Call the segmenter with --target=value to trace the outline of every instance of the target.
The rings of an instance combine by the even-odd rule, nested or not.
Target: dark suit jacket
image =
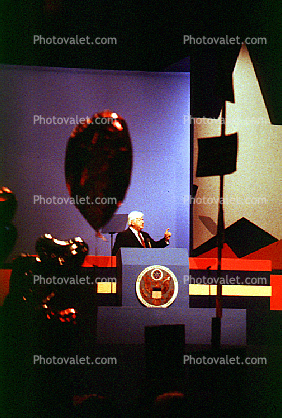
[[[143,248],[141,244],[135,235],[131,230],[130,228],[129,228],[124,231],[117,234],[114,246],[112,251],[112,255],[115,256],[119,249],[119,248],[123,247],[138,248]],[[141,231],[142,235],[144,238],[146,247],[149,248],[149,242],[151,243],[151,247],[154,248],[163,248],[167,246],[167,245],[164,238],[158,241],[154,241],[150,236],[148,233]]]

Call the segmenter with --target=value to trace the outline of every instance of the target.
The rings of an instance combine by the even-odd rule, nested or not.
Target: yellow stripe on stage
[[[266,286],[244,285],[222,285],[222,296],[247,296],[268,297],[272,296],[272,286]],[[206,296],[210,295],[215,296],[217,292],[217,285],[212,285],[190,284],[189,287],[189,295],[201,295]],[[116,293],[116,283],[104,282],[97,282],[97,293]]]
[[[266,286],[244,285],[222,285],[222,296],[251,296],[268,297],[272,296],[272,286]],[[215,285],[189,284],[189,295],[213,295],[213,296],[217,294],[217,286]]]
[[[116,293],[116,282],[97,282],[97,293],[104,293],[102,294],[109,293]]]

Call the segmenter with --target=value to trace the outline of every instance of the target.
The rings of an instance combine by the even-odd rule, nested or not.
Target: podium
[[[184,324],[185,312],[189,306],[189,289],[188,282],[185,284],[184,276],[188,277],[189,271],[189,258],[187,249],[166,248],[121,248],[117,254],[117,293],[120,306],[114,307],[99,307],[98,312],[98,332],[97,343],[140,344],[144,344],[144,329],[146,326]],[[151,290],[157,294],[156,302],[161,292],[157,290],[159,285],[158,282],[167,278],[173,276],[173,286],[176,278],[177,282],[172,293],[177,291],[175,298],[167,307],[144,305],[138,297],[136,290],[136,283],[141,273],[149,267],[152,267],[151,271],[157,273],[164,268],[159,274],[163,274],[162,280],[158,276],[156,280],[157,286]]]
[[[174,300],[167,308],[174,309],[181,306],[182,310],[185,303],[188,307],[189,301],[189,290],[188,281],[184,282],[189,273],[189,263],[188,250],[184,249],[170,248],[146,248],[142,249],[136,248],[121,248],[117,254],[117,285],[118,299],[121,306],[140,308],[144,306],[140,301],[136,293],[136,282],[139,276],[146,268],[155,266],[164,267],[175,276],[177,283],[177,294]],[[152,304],[152,309],[159,309],[155,307]],[[157,284],[160,280],[158,279],[154,282]]]
[[[121,248],[117,254],[117,290],[119,306],[99,306],[97,321],[97,344],[145,344],[145,327],[168,325],[185,325],[185,344],[210,344],[211,338],[211,321],[215,313],[213,308],[189,308],[189,258],[187,249],[167,248],[158,249],[152,248]],[[246,338],[246,310],[224,310],[222,329],[223,341],[236,345],[245,344]],[[170,277],[175,276],[177,283],[177,296],[173,289],[175,299],[163,308],[158,304],[160,297],[160,286],[150,286],[156,272],[156,283],[159,279],[158,275],[163,274],[163,283],[166,279],[166,273]],[[147,300],[148,306],[143,303],[138,296],[136,283],[145,276],[149,281],[149,291],[147,286],[147,292],[154,294],[155,298]],[[160,274],[158,270],[162,270]]]

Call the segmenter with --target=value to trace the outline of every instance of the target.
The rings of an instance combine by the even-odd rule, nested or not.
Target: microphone
[[[148,246],[150,249],[151,247],[152,249],[151,244],[149,237],[147,237],[146,240],[148,244]]]

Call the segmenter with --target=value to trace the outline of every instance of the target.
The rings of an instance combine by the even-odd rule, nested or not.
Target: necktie
[[[142,236],[140,231],[138,231],[138,235],[141,241],[143,247],[146,248],[145,242]]]

